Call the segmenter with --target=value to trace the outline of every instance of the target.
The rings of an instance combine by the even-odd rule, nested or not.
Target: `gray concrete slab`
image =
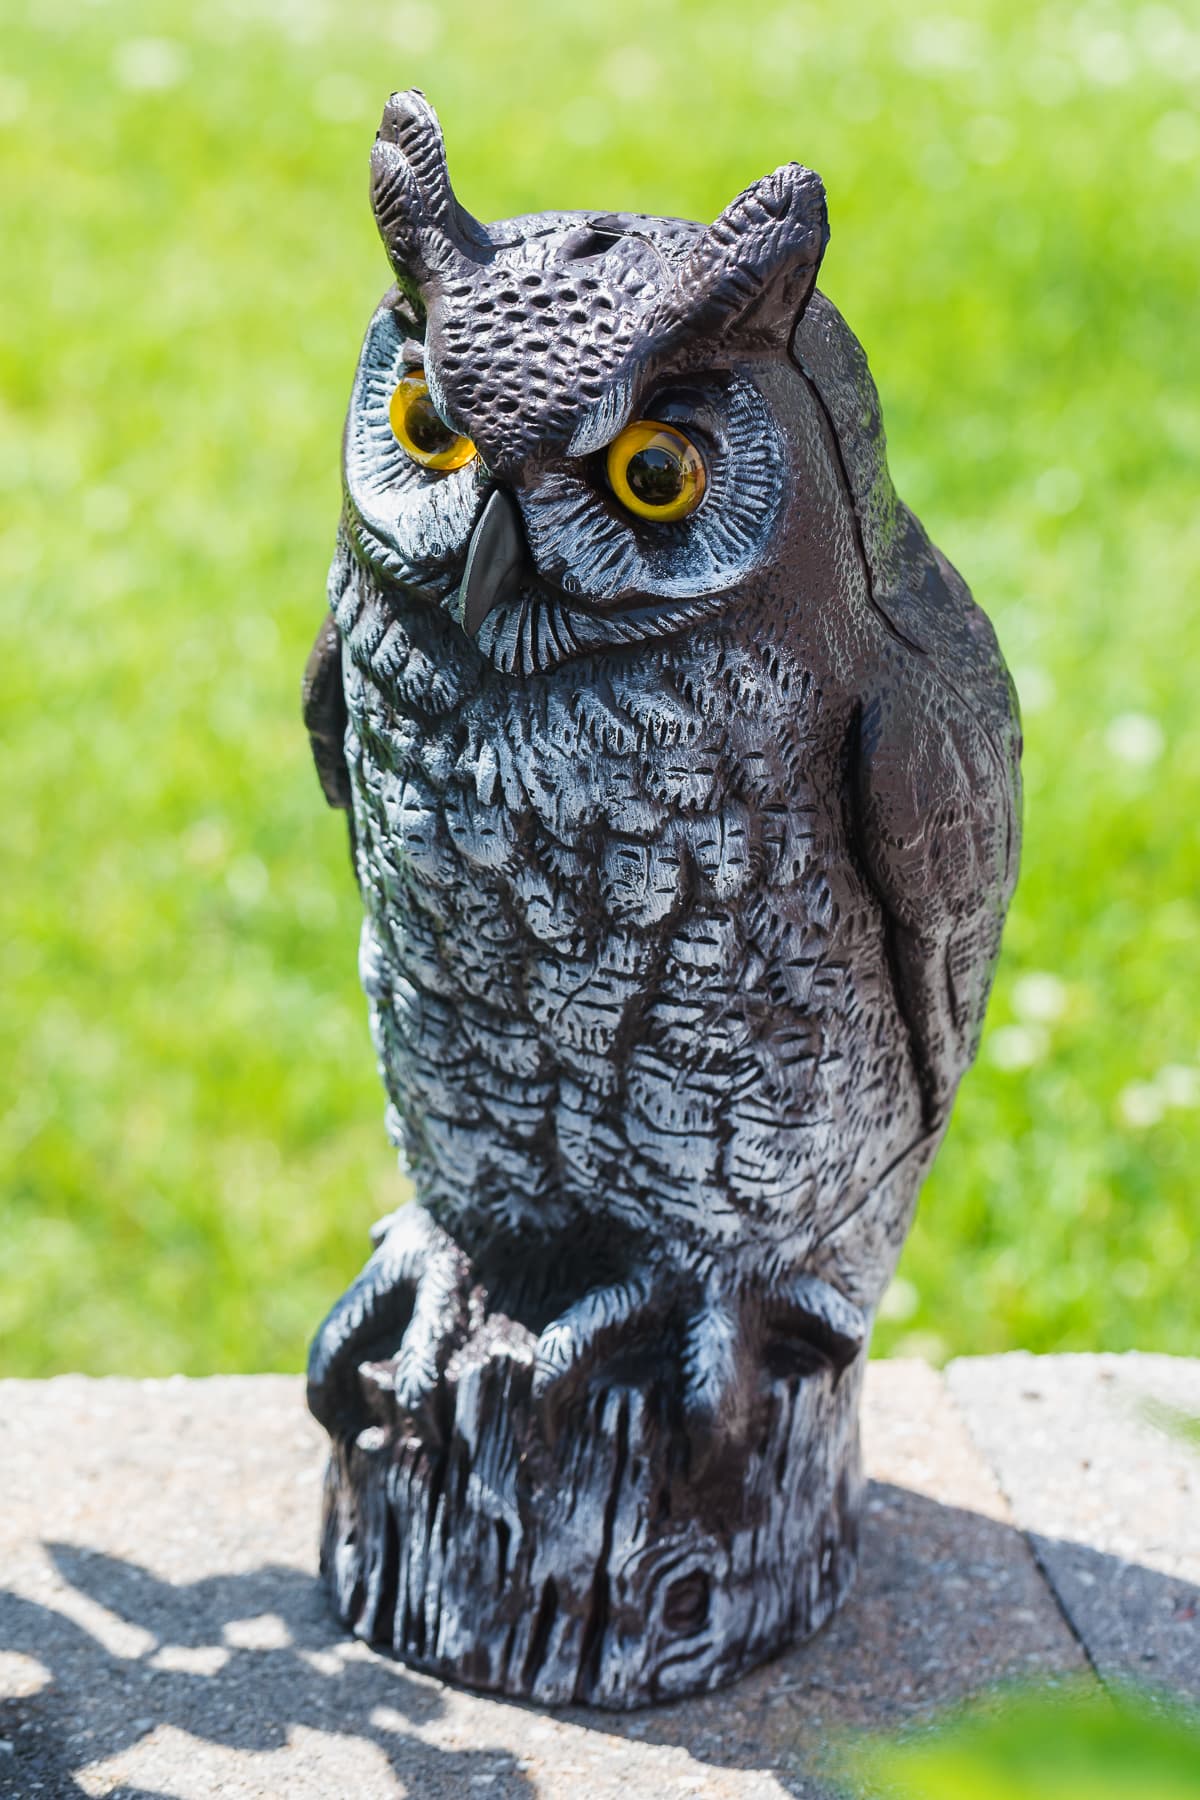
[[[1132,1680],[1200,1701],[1200,1442],[1179,1428],[1182,1418],[1200,1419],[1200,1361],[1147,1354],[1036,1357],[1022,1354],[956,1361],[947,1369],[947,1381],[977,1443],[995,1470],[1017,1523],[1029,1534],[1040,1563],[1097,1671],[1106,1682]]]
[[[0,1739],[0,1792],[6,1795],[280,1799],[561,1800],[690,1796],[711,1800],[820,1796],[829,1743],[842,1731],[897,1726],[998,1679],[1078,1674],[1084,1659],[939,1375],[919,1363],[872,1364],[863,1416],[871,1487],[861,1579],[843,1612],[818,1638],[718,1695],[637,1715],[549,1714],[448,1689],[342,1637],[313,1576],[323,1442],[304,1411],[300,1381],[286,1377],[147,1382],[66,1377],[44,1383],[0,1382]]]

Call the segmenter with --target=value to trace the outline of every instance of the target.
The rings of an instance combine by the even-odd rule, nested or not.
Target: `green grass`
[[[872,1800],[1039,1800],[1183,1800],[1200,1800],[1200,1716],[1150,1699],[1133,1688],[1115,1694],[1080,1685],[1065,1689],[1035,1688],[993,1694],[943,1716],[934,1726],[898,1739],[860,1740],[844,1748],[841,1759],[851,1792]]]
[[[5,1373],[297,1367],[311,1326],[363,1257],[365,1227],[397,1194],[354,967],[358,912],[339,821],[324,812],[297,717],[298,672],[318,621],[339,496],[338,435],[358,341],[387,273],[365,201],[366,152],[388,87],[420,84],[440,107],[459,193],[484,218],[547,206],[628,207],[709,218],[746,182],[793,155],[820,169],[831,193],[833,240],[821,282],[866,344],[882,392],[897,483],[989,609],[1025,692],[1028,741],[1027,854],[984,1049],[927,1192],[878,1341],[890,1350],[1197,1348],[1197,1165],[1200,1160],[1200,616],[1196,603],[1200,413],[1193,381],[1200,231],[1195,195],[1200,34],[1189,8],[982,0],[924,19],[885,4],[609,0],[600,6],[217,0],[202,4],[20,0],[0,78],[0,390],[3,785],[0,1328]]]

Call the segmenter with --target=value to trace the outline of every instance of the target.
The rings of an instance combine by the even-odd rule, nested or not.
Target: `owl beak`
[[[507,490],[497,487],[492,493],[471,537],[463,577],[453,610],[464,631],[474,638],[492,609],[516,596],[528,571],[529,560],[517,505]]]

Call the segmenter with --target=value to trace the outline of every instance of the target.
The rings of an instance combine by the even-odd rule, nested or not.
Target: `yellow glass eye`
[[[476,456],[476,448],[471,440],[454,432],[438,415],[431,400],[426,380],[418,372],[405,374],[394,390],[389,403],[389,420],[394,436],[410,457],[421,466],[437,471],[452,471],[463,467]]]
[[[610,445],[607,455],[607,475],[614,493],[627,509],[642,518],[670,523],[690,515],[700,503],[706,486],[706,468],[698,448],[680,431],[668,424],[644,419],[627,425]]]

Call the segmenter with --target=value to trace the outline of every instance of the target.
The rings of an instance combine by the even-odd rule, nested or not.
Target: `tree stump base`
[[[664,1380],[595,1387],[551,1446],[529,1401],[534,1338],[520,1326],[494,1317],[458,1354],[443,1384],[444,1421],[439,1433],[398,1416],[384,1365],[365,1365],[362,1374],[376,1423],[334,1447],[327,1474],[321,1565],[340,1617],[358,1636],[445,1680],[523,1700],[628,1709],[714,1689],[817,1630],[837,1607],[854,1579],[862,1486],[857,1413],[865,1352],[846,1370],[765,1377],[754,1429],[741,1447],[724,1449],[717,1466],[694,1472],[688,1439],[673,1422]]]

